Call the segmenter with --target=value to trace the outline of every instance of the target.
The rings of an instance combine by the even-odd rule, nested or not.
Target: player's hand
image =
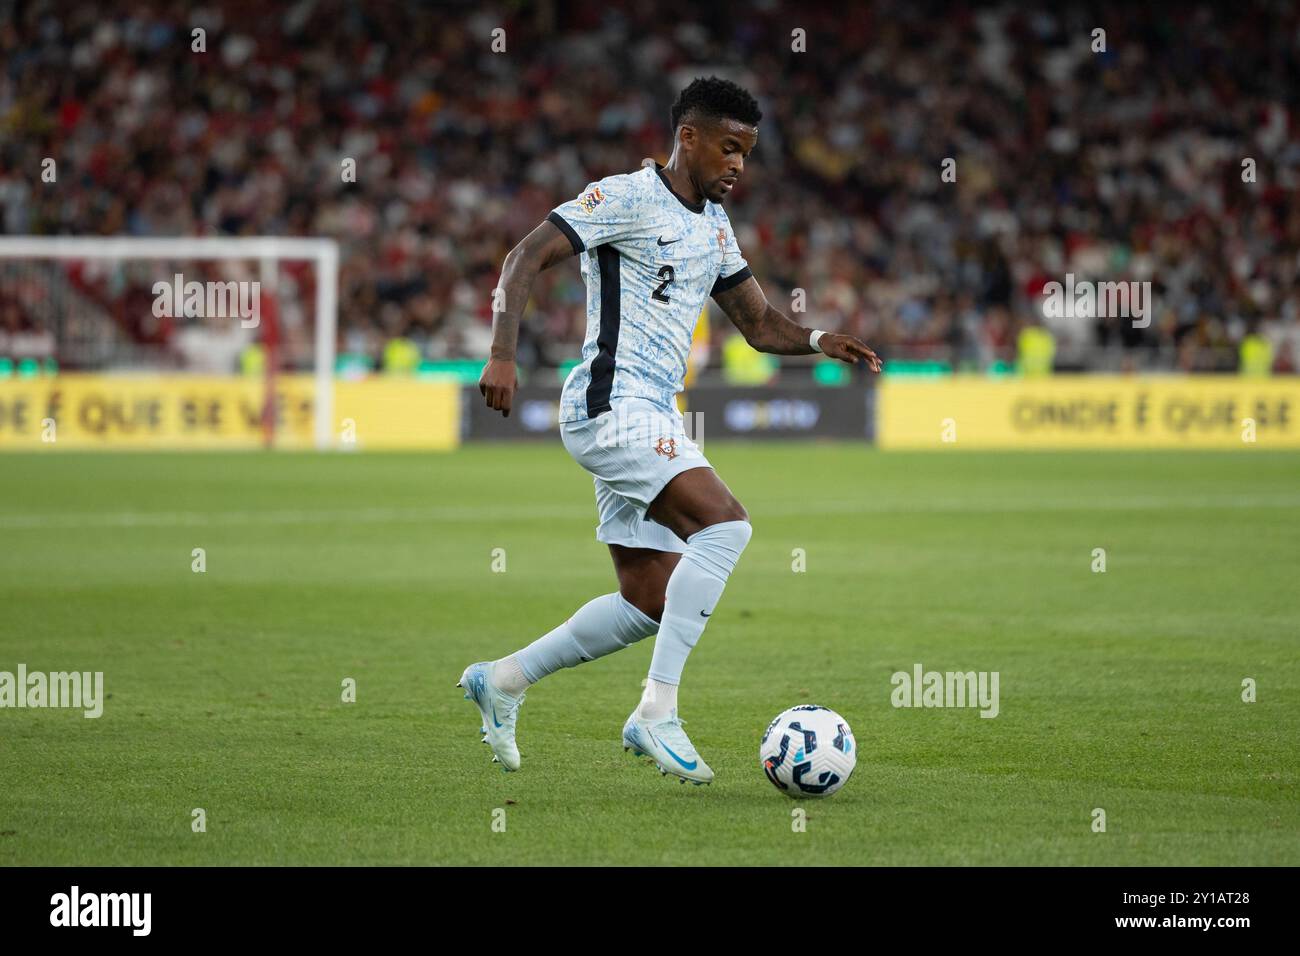
[[[860,340],[850,335],[834,333],[824,333],[818,341],[819,346],[825,355],[855,365],[860,361],[865,360],[872,371],[879,372],[883,363],[873,350]]]
[[[517,371],[515,362],[492,358],[486,364],[480,379],[479,386],[488,407],[501,411],[505,417],[509,416],[512,407],[514,394],[517,387]]]

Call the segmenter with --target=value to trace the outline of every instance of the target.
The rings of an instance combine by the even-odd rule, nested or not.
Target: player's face
[[[725,119],[715,123],[707,124],[698,133],[697,147],[693,152],[694,167],[691,174],[710,202],[722,203],[743,173],[744,162],[756,144],[758,129],[735,120]]]

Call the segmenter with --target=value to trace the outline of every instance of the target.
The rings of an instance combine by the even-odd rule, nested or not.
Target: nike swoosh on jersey
[[[658,246],[663,246],[674,243],[680,241],[681,237],[677,239],[671,240],[665,242],[662,237],[658,237],[657,242]]]

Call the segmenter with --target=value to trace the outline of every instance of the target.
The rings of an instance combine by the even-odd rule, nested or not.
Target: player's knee
[[[656,622],[661,622],[665,606],[665,600],[662,595],[656,600],[642,600],[638,607],[643,613]]]
[[[657,622],[661,621],[665,604],[665,594],[663,589],[641,589],[625,589],[621,592],[626,600],[644,614]]]
[[[653,620],[657,622],[661,622],[665,607],[665,599],[661,596],[656,600],[646,601],[642,609],[645,614]]]
[[[740,502],[733,500],[727,512],[729,516],[723,520],[744,522],[748,525],[749,519],[748,512]]]
[[[735,539],[738,545],[737,550],[740,551],[746,547],[752,536],[753,531],[752,526],[749,521],[747,513],[741,508],[742,517],[732,519],[732,523],[734,530]]]
[[[743,505],[733,498],[729,501],[714,508],[697,519],[696,531],[721,524],[743,523],[749,525],[749,516]]]
[[[710,532],[708,536],[711,541],[722,546],[731,551],[737,556],[745,549],[752,536],[752,527],[746,514],[744,517],[730,518],[713,523],[701,530]]]

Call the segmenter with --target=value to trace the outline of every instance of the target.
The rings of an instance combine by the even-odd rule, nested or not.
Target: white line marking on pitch
[[[0,515],[0,530],[36,529],[198,527],[216,525],[284,525],[338,523],[360,524],[420,521],[465,523],[505,519],[516,521],[592,518],[594,511],[585,505],[532,507],[519,505],[466,508],[437,507],[404,509],[372,508],[341,510],[254,510],[223,512],[110,512]],[[976,501],[956,499],[871,500],[810,505],[779,505],[749,504],[756,517],[794,517],[811,514],[834,515],[856,514],[943,513],[966,514],[1030,512],[1065,512],[1154,511],[1263,508],[1300,509],[1300,495],[1219,496],[1202,496],[1175,498],[1153,496],[1069,501],[1038,500]]]

